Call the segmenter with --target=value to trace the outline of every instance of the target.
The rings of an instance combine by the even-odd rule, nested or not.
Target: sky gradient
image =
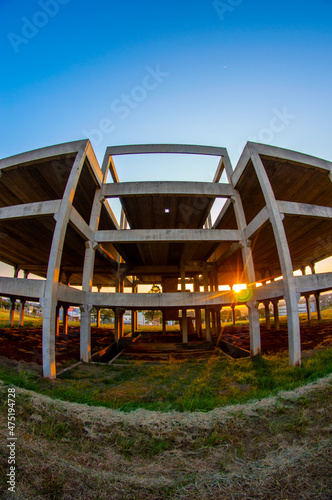
[[[199,0],[158,2],[144,1],[126,2],[71,0],[0,0],[1,27],[0,40],[2,58],[0,92],[0,158],[49,145],[86,138],[90,138],[100,164],[107,146],[140,143],[179,143],[200,144],[227,147],[234,168],[247,139],[283,147],[332,160],[331,122],[332,110],[331,90],[332,86],[331,50],[332,46],[332,4],[331,0],[266,2],[251,0],[228,0],[216,2]],[[216,164],[211,161],[182,162],[183,158],[170,163],[168,159],[133,160],[120,159],[116,163],[120,180],[212,180]],[[277,120],[278,130],[271,126]]]

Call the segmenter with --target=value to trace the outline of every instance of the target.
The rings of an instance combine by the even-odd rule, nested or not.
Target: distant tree
[[[100,313],[101,321],[101,322],[106,323],[112,323],[114,320],[114,314],[113,310],[109,309],[101,309]]]
[[[146,311],[143,313],[146,321],[153,321],[153,320],[161,317],[162,315],[161,311],[155,310],[149,310],[151,311]],[[161,289],[159,285],[153,284],[151,288],[148,293],[161,293]]]

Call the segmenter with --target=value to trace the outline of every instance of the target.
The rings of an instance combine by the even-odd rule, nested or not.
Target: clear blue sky
[[[157,2],[128,0],[124,2],[73,0],[0,0],[1,29],[0,38],[2,60],[1,69],[0,158],[45,146],[90,137],[100,163],[108,145],[138,143],[194,143],[228,147],[234,167],[246,140],[254,140],[296,150],[332,160],[331,122],[332,112],[331,90],[332,86],[332,0],[281,0],[274,2],[251,0],[220,0],[218,9],[212,1],[197,0]],[[145,168],[136,161],[117,163],[120,180],[169,179],[206,180],[207,171],[211,179],[215,163],[187,163],[183,167],[153,163],[153,157]],[[271,129],[274,117],[279,115],[278,130]]]

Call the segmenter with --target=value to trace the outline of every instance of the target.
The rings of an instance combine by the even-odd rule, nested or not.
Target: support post
[[[203,266],[203,278],[204,292],[208,292],[209,291],[208,274],[207,269],[207,265],[204,261]]]
[[[298,296],[295,278],[293,272],[293,266],[289,248],[287,238],[283,224],[283,216],[280,212],[271,184],[263,163],[256,149],[254,144],[250,143],[247,147],[250,153],[251,160],[255,169],[256,174],[262,190],[273,231],[278,252],[283,279],[287,312],[288,331],[289,361],[291,366],[299,366],[301,363],[301,353],[300,326],[298,312]]]
[[[60,309],[62,307],[58,304],[57,303],[56,309],[55,326],[55,330],[56,336],[59,336],[60,330]]]
[[[117,345],[119,341],[119,309],[117,306],[114,310],[114,317],[115,315],[114,322],[114,339]]]
[[[55,335],[56,313],[57,290],[59,281],[61,260],[67,227],[69,220],[76,188],[82,171],[87,154],[87,150],[91,147],[89,141],[86,141],[78,151],[70,172],[62,199],[59,212],[55,215],[56,223],[53,235],[52,244],[49,256],[44,298],[42,299],[43,315],[43,369],[44,377],[52,379],[56,378],[55,349]]]
[[[68,311],[69,307],[68,305],[64,305],[63,308],[63,332],[66,336],[68,333]]]
[[[221,333],[221,308],[218,308],[216,311],[216,333],[218,337],[218,339]]]
[[[166,334],[166,314],[165,310],[162,310],[162,330],[163,334]]]
[[[247,303],[249,322],[252,326],[250,330],[250,351],[252,356],[260,354],[261,350],[261,341],[260,330],[259,315],[258,306],[259,304],[255,301],[250,301]]]
[[[96,327],[99,328],[100,326],[101,309],[100,307],[99,307],[97,307],[96,310]]]
[[[10,297],[10,302],[9,319],[9,326],[12,327],[13,327],[14,323],[14,315],[16,299],[15,297]]]
[[[269,300],[265,300],[263,303],[265,308],[265,326],[267,330],[269,330],[271,329],[270,316],[270,311],[269,306],[270,302]]]
[[[320,299],[320,292],[316,292],[315,294],[316,306],[317,316],[317,320],[320,321],[322,320],[321,310]]]
[[[199,338],[201,335],[201,309],[199,308],[195,308],[195,324],[196,334]],[[195,276],[194,279],[194,292],[198,293],[200,292],[199,277],[200,276]]]
[[[211,317],[210,310],[210,306],[207,306],[205,309],[205,313],[206,331],[206,341],[209,342],[211,341],[211,336],[210,315]]]
[[[274,323],[274,327],[277,331],[278,330],[280,329],[279,316],[278,303],[278,299],[274,299],[272,300],[273,306]]]
[[[236,326],[236,321],[235,308],[235,304],[231,304],[232,318],[232,325],[235,326]]]
[[[181,278],[181,292],[185,292],[186,290],[185,273],[185,269],[184,262],[181,262],[180,268]]]
[[[182,342],[184,343],[188,343],[188,335],[187,320],[187,316],[186,312],[187,312],[185,308],[183,308],[182,311]]]
[[[198,337],[201,337],[201,310],[200,308],[196,308],[195,311],[195,323],[196,333]]]
[[[19,327],[23,327],[24,325],[24,314],[25,300],[20,300],[20,307],[19,314],[20,312],[19,321]]]
[[[213,309],[211,310],[212,324],[212,335],[216,335],[216,317],[215,310]]]
[[[81,313],[81,317],[80,340],[80,359],[85,362],[90,362],[91,358],[91,317],[92,305],[86,305],[86,304],[80,307]]]
[[[310,323],[311,320],[311,316],[310,301],[310,294],[306,294],[305,297],[306,303],[307,319]]]

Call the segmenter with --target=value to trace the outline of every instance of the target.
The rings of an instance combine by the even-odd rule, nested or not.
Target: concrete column
[[[316,292],[315,294],[316,306],[317,316],[317,320],[321,321],[322,319],[321,313],[320,296],[320,292]]]
[[[215,311],[213,308],[211,311],[212,327],[212,335],[216,335],[216,316]]]
[[[181,262],[181,270],[180,268],[181,276],[181,292],[185,292],[186,291],[185,274],[185,267],[183,262]]]
[[[118,327],[119,339],[123,338],[124,336],[124,327],[123,318],[125,311],[125,310],[120,309],[119,312],[119,318]]]
[[[214,273],[211,270],[208,274],[208,278],[210,286],[210,291],[214,291],[215,289]]]
[[[69,307],[68,305],[64,305],[63,308],[63,332],[66,336],[68,333],[68,311]]]
[[[85,362],[90,362],[91,358],[91,317],[92,305],[84,305],[80,307],[81,312],[81,316],[80,341],[80,359]]]
[[[19,323],[19,327],[23,327],[24,325],[24,309],[26,301],[22,299],[20,301],[20,308],[19,313],[20,311]],[[28,279],[29,272],[25,270],[24,271],[24,279]]]
[[[132,310],[131,313],[131,320],[132,334],[134,334],[137,330],[137,312],[136,310]],[[137,293],[137,290],[138,288],[135,280],[133,276],[132,293]]]
[[[52,379],[56,378],[55,349],[56,302],[57,300],[57,291],[60,274],[60,268],[65,237],[75,192],[87,154],[89,143],[87,140],[80,148],[77,154],[69,175],[64,193],[61,202],[60,210],[54,217],[56,221],[49,257],[44,298],[40,301],[43,308],[43,372],[45,377]]]
[[[56,308],[55,326],[55,330],[56,336],[58,336],[60,332],[60,310],[61,306],[59,305],[57,305]]]
[[[207,269],[207,264],[205,263],[203,263],[203,278],[204,292],[208,292],[209,290],[208,276]]]
[[[278,303],[278,299],[274,299],[272,300],[273,306],[274,324],[274,328],[277,330],[281,329],[280,328],[279,318]]]
[[[162,330],[163,334],[166,334],[166,317],[165,310],[162,310]]]
[[[124,291],[124,275],[119,271],[117,271],[116,274],[116,293],[123,293]]]
[[[235,309],[235,304],[231,304],[232,318],[232,325],[235,326],[236,326],[236,322]]]
[[[19,327],[23,327],[24,325],[24,312],[25,300],[20,300],[20,306],[19,315],[20,313],[19,322]]]
[[[100,326],[100,315],[101,311],[100,307],[97,307],[96,310],[96,327],[99,328]]]
[[[269,307],[270,301],[266,300],[267,301],[263,301],[263,302],[265,309],[265,326],[267,330],[269,330],[271,329],[270,316],[270,311]]]
[[[10,300],[9,320],[9,326],[12,327],[13,327],[14,323],[14,315],[16,299],[15,297],[11,297]]]
[[[201,335],[201,309],[199,308],[195,308],[195,327],[197,336],[200,337]],[[195,276],[194,279],[194,292],[199,293],[200,289],[199,282],[199,276]]]
[[[307,320],[310,321],[311,321],[310,301],[310,295],[305,295],[306,304],[307,316]],[[306,268],[304,265],[301,269],[302,275],[306,275]]]
[[[286,235],[282,220],[284,216],[280,212],[273,190],[263,163],[253,143],[246,146],[249,151],[251,159],[257,175],[265,200],[266,206],[268,210],[278,252],[280,264],[282,272],[287,312],[288,331],[289,361],[291,366],[299,366],[301,363],[301,353],[300,326],[298,312],[298,301],[299,299],[297,291],[295,278],[293,272],[293,266]]]
[[[310,294],[306,294],[305,297],[306,302],[307,318],[308,321],[311,321],[311,317],[310,302]]]
[[[196,308],[195,311],[195,323],[196,333],[199,338],[201,335],[201,310],[200,308]]]
[[[254,356],[261,352],[261,346],[260,325],[259,320],[258,303],[254,301],[250,301],[246,304],[248,309],[249,323],[253,326],[250,330],[250,347],[251,355]]]
[[[214,278],[215,280],[215,290],[218,291],[219,291],[219,283],[217,270],[215,270]]]
[[[11,297],[10,300],[9,320],[9,326],[11,326],[11,328],[14,324],[14,315],[16,299],[15,297]],[[14,266],[14,278],[18,278],[18,276],[20,269],[17,267],[19,266]]]
[[[216,311],[216,333],[219,338],[221,331],[221,307],[219,310],[219,307]]]
[[[115,308],[114,309],[114,339],[117,344],[119,341],[119,308],[117,307]]]
[[[182,342],[184,343],[188,343],[188,336],[187,321],[187,317],[186,310],[184,307],[182,310]]]
[[[210,308],[208,305],[205,309],[205,313],[206,331],[206,341],[210,342],[211,340],[211,330],[210,321],[211,319]]]
[[[240,244],[243,264],[244,268],[245,281],[247,285],[248,291],[255,289],[256,278],[253,257],[252,258],[251,241],[249,240],[241,240]],[[251,352],[257,354],[257,347],[260,351],[260,334],[258,309],[253,308],[252,302],[248,302],[250,308],[249,313],[249,327],[251,347]],[[247,226],[247,223],[241,198],[240,194],[236,189],[230,200],[233,204],[238,229],[244,231]],[[229,183],[235,188],[232,178],[233,171],[231,163],[228,155],[225,155],[223,159],[225,169]]]

